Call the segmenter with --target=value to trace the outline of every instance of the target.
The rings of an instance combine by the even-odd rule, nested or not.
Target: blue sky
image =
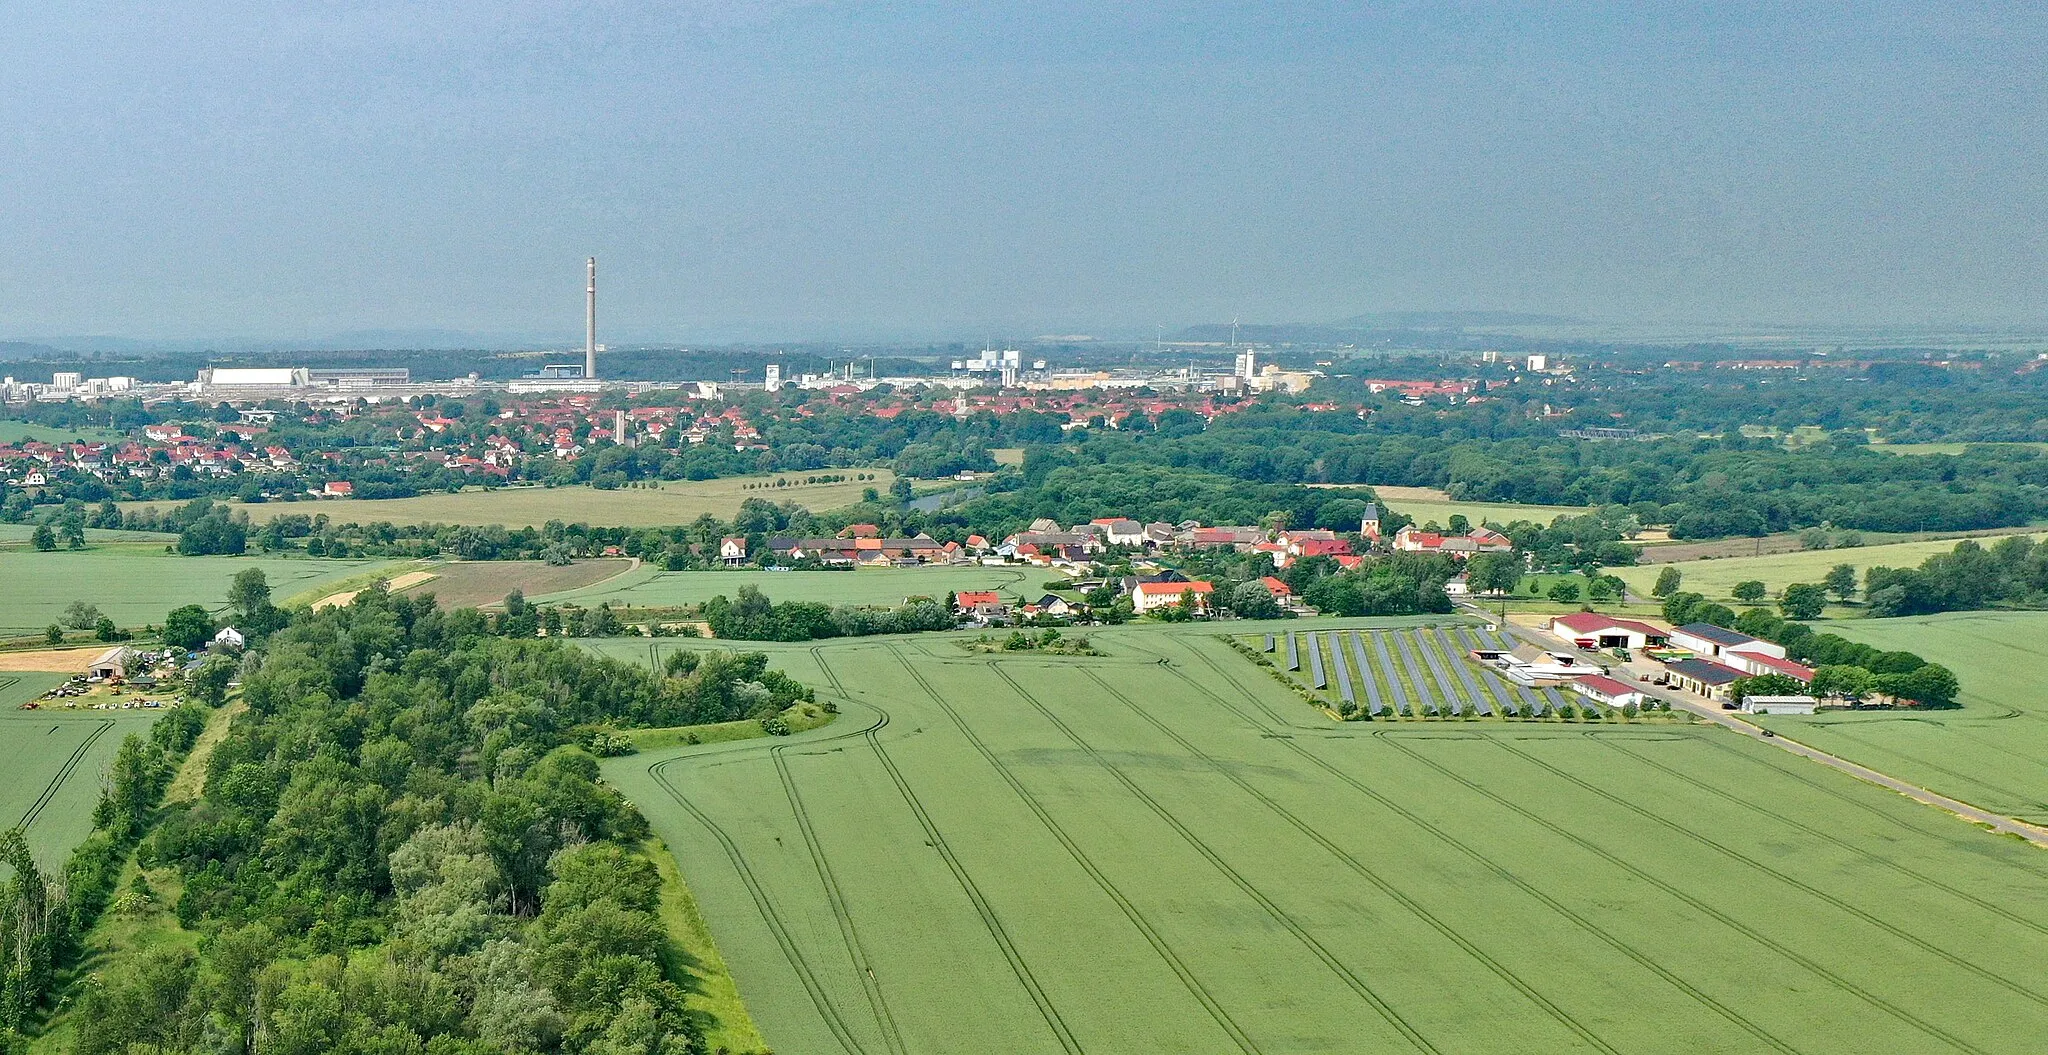
[[[2038,222],[2048,204],[2048,15],[2022,4],[779,3],[191,3],[155,9],[118,3],[8,4],[0,61],[0,337],[75,334],[303,339],[362,329],[436,328],[574,342],[581,331],[581,258],[601,256],[606,335],[617,341],[1127,332],[1213,320],[1320,321],[1371,311],[1493,308],[1651,322],[2048,323],[2048,251]]]

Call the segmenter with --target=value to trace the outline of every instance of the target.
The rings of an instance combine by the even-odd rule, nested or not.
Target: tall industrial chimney
[[[594,256],[587,260],[587,307],[585,379],[597,379],[596,352],[596,314],[597,294],[596,279],[597,263]]]

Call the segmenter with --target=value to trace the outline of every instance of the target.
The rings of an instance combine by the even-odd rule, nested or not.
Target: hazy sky
[[[579,340],[583,256],[601,257],[605,334],[613,340],[1125,332],[1211,320],[1320,321],[1376,310],[1505,309],[1631,321],[2048,322],[2048,16],[2034,4],[1557,3],[882,3],[680,2],[109,3],[0,4],[0,336],[63,335],[316,337],[359,329],[432,327]]]

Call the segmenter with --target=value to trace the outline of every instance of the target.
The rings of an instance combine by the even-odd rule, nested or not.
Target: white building
[[[1740,708],[1747,713],[1766,714],[1809,715],[1815,713],[1818,704],[1816,698],[1804,695],[1792,696],[1746,696]]]
[[[1595,674],[1580,678],[1570,683],[1570,687],[1574,692],[1614,708],[1621,708],[1631,705],[1642,706],[1648,697],[1645,693],[1628,683],[1604,676]]]
[[[1198,612],[1206,611],[1213,588],[1211,583],[1200,581],[1179,581],[1175,582],[1140,582],[1132,590],[1133,610],[1137,615],[1181,605],[1184,593],[1192,595]]]

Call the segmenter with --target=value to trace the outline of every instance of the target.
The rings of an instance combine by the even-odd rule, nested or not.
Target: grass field
[[[331,560],[252,557],[183,557],[166,553],[159,547],[138,545],[43,553],[0,549],[0,597],[0,633],[37,631],[58,620],[64,608],[76,599],[91,603],[123,627],[161,623],[169,609],[193,602],[217,609],[225,605],[228,585],[233,575],[247,568],[261,568],[279,599],[364,572],[385,562],[370,560]]]
[[[1459,501],[1451,499],[1445,492],[1432,488],[1389,486],[1377,486],[1372,489],[1388,508],[1412,517],[1419,526],[1433,521],[1447,528],[1451,515],[1464,515],[1475,524],[1490,522],[1503,524],[1519,520],[1527,520],[1546,524],[1563,515],[1582,515],[1592,511],[1590,507],[1551,506]]]
[[[1677,567],[1683,576],[1683,589],[1702,593],[1712,599],[1726,601],[1735,583],[1753,579],[1763,581],[1773,596],[1787,583],[1817,583],[1835,564],[1848,563],[1856,567],[1860,584],[1862,573],[1872,566],[1915,567],[1931,555],[1951,552],[1960,540],[1954,538],[1839,549],[1816,550],[1751,557],[1734,557],[1607,569],[1629,583],[1632,590],[1647,596],[1664,567]],[[1995,544],[1996,538],[1977,539],[1985,547]],[[2034,535],[2037,541],[2046,536]]]
[[[723,519],[732,517],[746,498],[761,498],[777,504],[790,501],[818,511],[857,503],[867,487],[886,494],[894,475],[887,469],[836,470],[700,481],[667,481],[654,488],[629,488],[605,491],[581,486],[551,488],[527,486],[382,500],[334,500],[311,502],[226,503],[232,509],[244,511],[258,524],[284,514],[325,515],[335,523],[454,524],[540,527],[552,520],[596,526],[648,527],[687,524],[706,512]],[[799,481],[806,475],[853,475],[857,472],[877,475],[876,480],[752,489],[748,486],[781,479]],[[181,503],[135,502],[121,504],[124,509],[172,507]]]
[[[776,572],[752,570],[665,572],[644,564],[640,569],[591,587],[543,595],[530,591],[527,599],[593,605],[608,601],[615,606],[666,607],[700,602],[721,594],[732,598],[743,585],[755,585],[775,601],[800,600],[831,604],[893,606],[914,595],[942,598],[947,591],[998,589],[1007,595],[1019,591],[1030,593],[1055,576],[1045,570],[972,566],[935,566],[914,568]]]
[[[67,853],[91,831],[91,813],[100,793],[102,775],[126,734],[145,731],[160,711],[120,711],[69,713],[19,710],[21,705],[64,680],[59,674],[0,673],[0,828],[23,826],[38,862],[46,868],[60,867]]]
[[[2039,824],[2048,824],[2048,612],[1973,612],[1909,618],[1846,620],[1813,625],[1886,650],[1909,650],[1955,669],[1962,683],[1961,710],[1918,712],[1826,712],[1810,717],[1774,717],[1768,724],[1804,742],[1975,805]]]
[[[0,420],[0,443],[11,444],[31,439],[48,443],[86,442],[91,443],[116,443],[126,438],[126,434],[120,431],[94,427],[76,428],[64,428],[16,420]]]
[[[2033,1053],[2048,1033],[2048,875],[2034,849],[1715,728],[1515,723],[1335,723],[1203,627],[1133,626],[1092,632],[1103,658],[963,655],[945,635],[761,647],[846,712],[830,727],[789,738],[692,747],[606,760],[605,774],[638,804],[675,855],[765,1040],[780,1052],[1418,1052]],[[1330,630],[1332,622],[1231,629]]]

